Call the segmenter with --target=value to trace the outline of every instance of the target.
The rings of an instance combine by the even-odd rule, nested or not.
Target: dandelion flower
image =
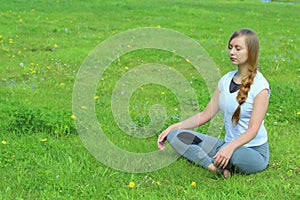
[[[130,182],[129,184],[129,188],[134,188],[135,184],[134,182]]]
[[[4,145],[8,144],[7,143],[7,142],[3,140],[1,143]]]
[[[161,184],[161,183],[157,181],[156,183],[159,187]]]
[[[132,47],[129,43],[127,46],[128,48],[132,48]]]
[[[99,96],[95,96],[94,99],[97,100],[99,99]]]
[[[298,114],[296,115],[300,115],[300,111],[296,113]]]
[[[85,106],[81,106],[82,109],[87,109],[87,107]]]
[[[72,119],[75,119],[76,117],[73,113],[71,116]]]
[[[12,44],[13,43],[13,39],[11,37],[9,40],[9,44]]]
[[[45,139],[41,139],[41,142],[46,142],[47,140],[47,138],[43,138]]]
[[[62,82],[61,84],[60,82],[60,86],[64,86],[66,84]]]
[[[54,48],[58,48],[58,45],[56,44],[54,44]]]
[[[165,95],[165,92],[161,92],[161,95]]]
[[[162,27],[159,25],[156,27],[159,29]]]
[[[127,70],[130,68],[127,66],[124,67],[126,71]]]
[[[188,63],[190,63],[190,60],[187,58],[184,60]]]
[[[195,187],[197,184],[194,180],[191,184],[192,187]]]

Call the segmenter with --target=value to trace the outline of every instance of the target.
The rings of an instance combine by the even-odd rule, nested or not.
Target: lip
[[[236,61],[237,59],[233,57],[230,57],[231,62],[232,61]]]

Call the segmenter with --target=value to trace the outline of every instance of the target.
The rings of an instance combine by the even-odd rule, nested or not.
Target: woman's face
[[[232,63],[232,64],[240,66],[246,64],[248,59],[248,50],[245,41],[245,36],[240,36],[233,38],[230,42],[228,48],[230,59]]]

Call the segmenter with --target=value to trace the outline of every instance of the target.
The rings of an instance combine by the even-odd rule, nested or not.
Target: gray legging
[[[171,146],[181,155],[187,159],[207,169],[210,164],[214,162],[213,156],[223,147],[228,144],[224,141],[217,138],[189,130],[174,130],[169,133],[167,139]],[[229,163],[226,168],[231,171],[247,174],[255,173],[264,170],[268,166],[269,160],[269,152],[268,141],[260,146],[250,147],[241,146],[235,150],[230,159]]]

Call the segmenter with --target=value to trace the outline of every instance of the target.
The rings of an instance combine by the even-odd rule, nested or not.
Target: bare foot
[[[209,165],[208,168],[211,172],[216,173],[217,172],[217,168],[213,163]]]
[[[226,179],[230,178],[231,174],[229,170],[225,169],[223,173],[224,178]]]
[[[226,179],[230,178],[231,174],[229,170],[225,169],[224,170],[218,169],[213,163],[208,166],[209,171],[214,172],[212,173],[220,172],[218,173],[223,173],[224,178]]]

